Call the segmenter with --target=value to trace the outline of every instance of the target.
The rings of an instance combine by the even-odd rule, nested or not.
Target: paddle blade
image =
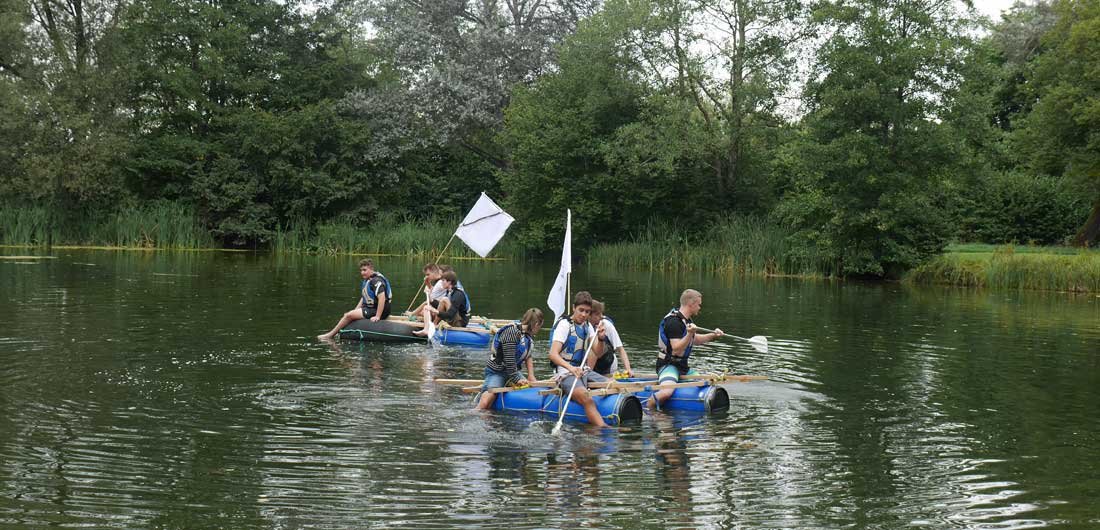
[[[754,336],[750,338],[749,337],[748,341],[753,348],[759,352],[764,353],[768,353],[768,342],[765,336]]]
[[[427,333],[426,336],[428,341],[431,342],[435,339],[437,331],[436,327],[430,318],[425,323],[425,328]]]

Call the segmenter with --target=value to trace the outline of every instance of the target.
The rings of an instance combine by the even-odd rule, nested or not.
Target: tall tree
[[[761,149],[769,136],[786,121],[779,117],[784,96],[789,91],[797,69],[797,53],[815,30],[807,21],[809,13],[805,3],[797,0],[677,0],[643,1],[626,0],[608,2],[606,11],[643,10],[637,28],[623,44],[642,59],[644,68],[639,72],[650,84],[690,105],[698,122],[691,127],[698,132],[691,136],[692,149],[703,149],[702,155],[711,178],[701,178],[695,185],[706,187],[724,209],[733,198],[760,200],[751,194],[739,194],[739,187],[746,186],[760,173],[772,149]]]
[[[214,233],[230,245],[253,245],[264,242],[278,225],[321,219],[339,211],[364,217],[383,204],[388,182],[363,154],[369,151],[371,135],[366,125],[342,112],[338,102],[348,91],[369,87],[370,60],[354,32],[355,22],[328,4],[313,4],[307,12],[299,2],[209,2],[194,0],[150,0],[132,5],[123,37],[132,57],[128,101],[133,117],[133,134],[140,139],[127,166],[131,179],[128,185],[143,197],[193,201]]]
[[[391,81],[374,90],[357,94],[349,99],[349,104],[376,120],[380,115],[397,134],[393,142],[393,149],[425,145],[460,145],[501,168],[507,165],[505,154],[496,145],[494,139],[503,122],[503,112],[516,85],[532,82],[554,66],[554,47],[574,30],[578,21],[593,11],[596,0],[367,0],[367,14],[377,33],[375,41],[380,55],[391,59],[384,77]],[[416,141],[407,140],[404,133],[415,134]]]
[[[1080,192],[1093,204],[1091,213],[1074,238],[1074,244],[1080,246],[1093,244],[1100,236],[1100,0],[1060,0],[1054,3],[1058,21],[1042,40],[1047,51],[1034,60],[1034,72],[1030,92],[1035,101],[1032,111],[1021,121],[1012,144],[1034,170],[1040,173],[1067,177],[1076,183]]]
[[[117,164],[128,147],[121,130],[122,117],[118,111],[117,86],[113,68],[115,57],[111,43],[123,3],[117,0],[35,0],[19,3],[6,0],[0,7],[5,16],[0,24],[0,82],[10,102],[18,139],[8,144],[6,149],[17,161],[0,178],[6,179],[0,186],[5,194],[49,205],[52,226],[59,225],[63,215],[87,205],[115,201],[122,191]]]
[[[815,73],[805,92],[810,113],[804,119],[806,131],[803,141],[788,145],[785,160],[796,185],[785,199],[781,212],[797,230],[796,238],[833,259],[845,274],[894,275],[942,249],[948,230],[940,207],[943,179],[966,155],[957,143],[951,125],[943,121],[960,83],[959,68],[970,45],[970,18],[957,10],[954,2],[934,0],[853,0],[823,3],[816,15],[831,34],[819,52]]]
[[[653,197],[664,187],[658,178],[657,188],[650,182],[624,179],[610,171],[608,156],[620,128],[637,120],[643,85],[629,73],[637,70],[636,59],[619,45],[631,27],[630,21],[604,12],[587,19],[562,47],[558,71],[546,75],[528,87],[518,87],[506,112],[506,127],[500,138],[511,154],[512,168],[500,173],[502,191],[507,197],[507,206],[522,223],[521,236],[528,247],[539,251],[560,245],[561,228],[567,207],[573,211],[573,233],[581,245],[594,239],[622,237],[624,225],[652,215]]]

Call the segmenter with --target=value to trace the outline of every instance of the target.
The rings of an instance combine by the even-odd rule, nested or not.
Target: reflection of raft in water
[[[373,322],[368,319],[362,319],[354,321],[340,331],[340,337],[346,339],[381,342],[425,342],[425,337],[417,336],[412,332],[423,329],[423,322],[410,320],[392,315],[389,319]],[[437,336],[441,344],[483,347],[488,345],[492,337],[492,333],[487,324],[472,322],[465,328],[443,327],[437,328]]]

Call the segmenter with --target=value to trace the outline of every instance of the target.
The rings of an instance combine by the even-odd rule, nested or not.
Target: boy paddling
[[[389,282],[382,274],[375,271],[373,262],[370,258],[359,261],[359,269],[362,280],[360,288],[361,296],[356,308],[345,313],[330,332],[316,336],[321,340],[330,340],[342,329],[355,320],[368,318],[373,322],[389,318],[392,299],[392,290]]]
[[[682,376],[695,373],[687,365],[693,346],[707,343],[723,335],[722,329],[715,329],[712,333],[698,334],[692,318],[701,312],[702,294],[694,289],[687,289],[681,294],[679,308],[671,310],[660,322],[658,333],[658,350],[656,366],[659,384],[670,383],[678,383]],[[649,409],[657,408],[674,393],[674,389],[664,389],[655,393],[647,402]]]
[[[556,368],[556,376],[559,380],[559,386],[563,400],[576,381],[576,386],[571,399],[583,407],[589,423],[599,427],[607,427],[587,390],[589,383],[606,382],[607,378],[592,371],[584,364],[585,354],[591,344],[592,351],[588,353],[589,357],[598,356],[603,353],[603,327],[596,329],[588,322],[592,307],[592,297],[587,291],[580,291],[575,297],[572,316],[564,316],[554,324],[549,355],[551,362]],[[561,407],[566,407],[569,403],[563,403]]]

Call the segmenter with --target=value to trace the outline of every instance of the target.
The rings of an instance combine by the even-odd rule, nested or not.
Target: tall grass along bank
[[[586,255],[590,265],[673,271],[692,270],[731,272],[750,275],[836,276],[837,266],[802,248],[795,248],[788,240],[789,231],[767,220],[751,217],[731,217],[707,227],[696,235],[686,230],[665,223],[653,222],[630,241],[598,244]]]
[[[948,252],[914,269],[907,274],[905,281],[913,283],[936,283],[960,286],[1064,291],[1069,292],[1100,292],[1100,252],[1095,251],[1060,248],[1048,249],[1001,247],[989,252],[982,252],[967,248]]]
[[[75,245],[136,248],[190,249],[217,248],[217,244],[189,206],[170,202],[158,202],[134,208],[124,208],[112,213],[88,214],[77,212],[61,212],[52,221],[48,208],[41,206],[7,205],[0,210],[0,245],[40,246],[51,242],[56,245]]]

